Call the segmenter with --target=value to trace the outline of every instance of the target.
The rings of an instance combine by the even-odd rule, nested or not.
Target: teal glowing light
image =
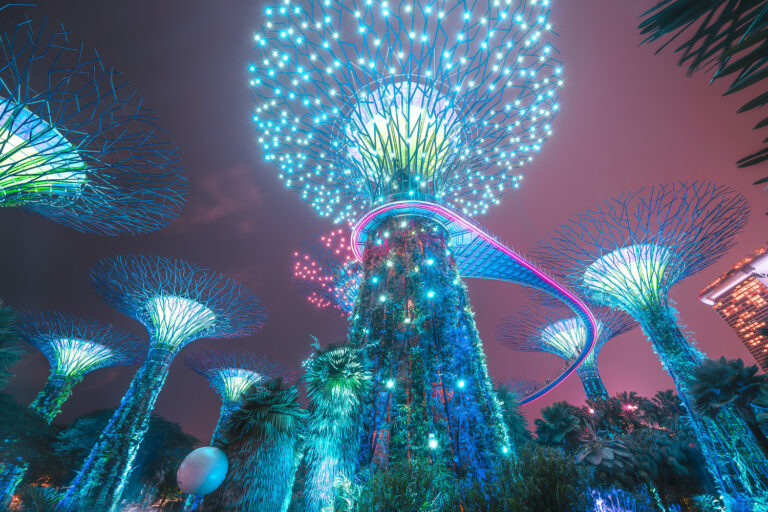
[[[574,316],[548,325],[542,329],[540,334],[542,341],[554,351],[565,359],[572,360],[578,357],[584,348],[587,338],[587,331],[582,321]]]
[[[549,14],[549,1],[512,0],[483,3],[468,1],[409,0],[405,2],[332,0],[299,0],[267,6],[262,24],[254,35],[254,54],[248,69],[254,103],[253,120],[265,159],[276,163],[286,187],[293,188],[323,216],[347,221],[394,197],[421,199],[444,203],[466,215],[484,214],[507,189],[518,187],[525,168],[552,132],[551,121],[559,110],[558,97],[562,84],[562,67],[552,42],[555,36]]]
[[[157,346],[161,346],[172,351],[178,350],[188,342],[215,325],[216,318],[213,312],[203,304],[188,298],[176,296],[158,296],[150,298],[147,302],[146,308],[153,325],[153,343]]]
[[[91,368],[107,366],[110,360],[114,358],[114,350],[108,347],[95,342],[79,339],[70,339],[62,338],[50,342],[50,350],[56,355],[53,370],[54,374],[68,377],[81,375],[87,373]]]
[[[636,244],[619,248],[599,257],[585,269],[582,277],[584,286],[596,295],[611,297],[631,296],[636,297],[654,297],[658,295],[664,279],[664,275],[672,257],[672,252],[661,245],[645,244]]]
[[[221,390],[223,401],[235,402],[239,402],[247,390],[252,386],[264,381],[266,376],[262,374],[248,369],[240,368],[223,368],[218,371],[216,377],[219,383],[213,384],[215,388]]]
[[[70,142],[55,128],[25,108],[14,104],[9,100],[0,98],[0,206],[17,205],[20,196],[26,198],[23,202],[35,202],[34,196],[45,196],[48,202],[54,195],[56,201],[68,202],[76,199],[87,179],[86,165]],[[9,204],[7,198],[16,198]]]

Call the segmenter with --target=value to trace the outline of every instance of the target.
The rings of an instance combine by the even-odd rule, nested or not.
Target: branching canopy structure
[[[542,245],[537,255],[553,273],[596,303],[623,310],[636,319],[652,343],[654,349],[675,382],[680,397],[688,412],[709,469],[733,510],[750,510],[755,506],[754,500],[768,492],[768,462],[760,453],[745,425],[732,411],[724,409],[716,420],[697,417],[691,407],[686,386],[694,367],[706,358],[683,334],[678,324],[676,313],[669,303],[669,291],[674,284],[712,264],[735,244],[735,237],[748,222],[749,208],[745,198],[729,188],[708,182],[690,182],[659,186],[620,196],[574,217],[556,230],[550,240]]]
[[[572,361],[580,356],[587,342],[587,328],[579,317],[567,316],[565,311],[531,306],[522,308],[517,314],[504,318],[496,328],[496,337],[506,345],[518,351],[548,352],[568,361]],[[598,332],[596,341],[593,348],[577,370],[589,399],[607,398],[608,394],[599,376],[598,367],[598,357],[600,349],[608,340],[628,331],[635,326],[635,321],[624,312],[603,307],[591,307],[597,321]]]
[[[70,380],[80,380],[85,374],[104,367],[137,363],[144,354],[146,342],[111,325],[86,320],[73,316],[57,312],[22,313],[18,319],[19,332],[25,340],[40,350],[47,358],[51,366],[51,378]]]
[[[355,257],[350,245],[348,231],[340,228],[324,235],[316,236],[314,240],[304,246],[301,250],[294,252],[293,281],[297,288],[305,294],[309,302],[320,308],[332,308],[340,311],[348,317],[352,312],[357,294],[362,273],[362,266]]]
[[[235,338],[253,334],[262,328],[266,320],[266,310],[259,300],[248,290],[241,285],[220,274],[189,263],[184,260],[143,255],[126,255],[102,260],[93,267],[90,274],[91,283],[102,298],[121,312],[140,321],[148,329],[153,348],[162,348],[175,353],[196,338]]]
[[[181,260],[153,256],[127,255],[100,260],[90,272],[91,283],[104,300],[126,314],[135,318],[145,325],[150,335],[150,349],[144,364],[134,378],[121,404],[90,454],[63,501],[63,508],[70,511],[91,509],[116,510],[136,453],[146,430],[150,415],[174,357],[184,346],[199,338],[231,338],[255,333],[265,324],[266,312],[259,300],[242,286],[219,274]]]
[[[254,37],[254,55],[250,69],[254,102],[253,120],[266,159],[277,163],[286,186],[293,188],[321,214],[338,220],[351,219],[393,197],[420,198],[447,204],[467,215],[483,214],[507,188],[518,186],[525,166],[552,132],[550,121],[557,112],[562,68],[553,45],[548,2],[509,1],[484,4],[461,0],[447,3],[434,0],[418,0],[400,3],[335,0],[320,2],[305,0],[265,7],[265,21]]]
[[[260,383],[283,375],[284,371],[281,371],[279,365],[249,352],[231,352],[223,353],[211,351],[207,351],[195,355],[187,356],[184,361],[186,366],[207,379],[211,387],[221,398],[224,403],[240,401],[246,391]]]
[[[186,186],[176,149],[157,126],[153,114],[144,107],[142,98],[133,91],[121,74],[104,65],[97,53],[72,40],[70,32],[24,21],[8,32],[0,34],[0,206],[14,206],[38,213],[81,231],[109,235],[146,233],[165,227],[177,217],[183,205]]]

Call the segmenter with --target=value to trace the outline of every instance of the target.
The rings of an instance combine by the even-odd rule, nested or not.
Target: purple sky
[[[312,308],[290,284],[291,252],[315,233],[330,230],[295,193],[281,187],[275,168],[263,162],[249,120],[250,101],[246,71],[253,31],[260,21],[262,2],[185,0],[151,1],[44,0],[30,15],[48,14],[99,51],[106,62],[126,73],[178,145],[192,185],[186,210],[175,224],[161,232],[136,238],[108,239],[80,234],[45,219],[11,209],[0,212],[0,296],[19,309],[52,309],[111,322],[143,335],[143,327],[100,301],[87,282],[87,270],[97,259],[121,252],[148,252],[180,257],[225,273],[249,286],[265,302],[271,317],[262,333],[240,340],[201,340],[187,347],[177,359],[155,410],[204,440],[215,426],[219,402],[204,380],[181,364],[183,355],[207,349],[252,350],[296,368],[309,353],[310,333],[327,343],[345,337],[345,323],[332,312]],[[741,190],[754,206],[753,219],[734,250],[714,266],[674,287],[673,293],[683,320],[709,356],[741,357],[753,365],[751,356],[715,312],[697,300],[697,292],[744,254],[768,240],[768,195],[749,183],[766,174],[766,168],[739,171],[733,162],[756,148],[764,134],[750,131],[760,114],[736,115],[737,109],[747,96],[721,98],[722,86],[711,87],[706,73],[687,78],[670,51],[654,56],[655,46],[639,46],[638,16],[650,2],[607,2],[603,0],[553,1],[553,18],[563,58],[565,83],[561,112],[553,124],[555,133],[534,162],[520,188],[504,197],[501,205],[480,221],[524,253],[561,222],[604,198],[647,185],[681,179],[715,180]],[[532,377],[558,366],[558,359],[514,352],[499,345],[493,335],[495,324],[526,300],[516,285],[469,280],[470,293],[493,378]],[[631,389],[647,396],[672,385],[641,333],[637,329],[610,342],[600,354],[600,370],[610,393]],[[104,369],[87,376],[64,407],[61,422],[95,409],[117,406],[136,368]],[[46,380],[47,362],[32,347],[16,369],[17,378],[8,390],[25,403],[31,401]],[[583,392],[575,375],[550,394],[524,409],[532,419],[540,408],[556,400],[583,401]]]

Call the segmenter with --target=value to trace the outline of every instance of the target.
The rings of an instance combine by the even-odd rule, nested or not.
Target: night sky
[[[262,161],[250,121],[251,100],[247,87],[247,67],[253,33],[261,21],[263,1],[155,0],[45,0],[28,13],[62,23],[132,81],[179,148],[191,184],[187,206],[180,218],[165,231],[139,237],[107,238],[81,234],[46,219],[12,209],[0,211],[0,297],[18,309],[51,309],[114,323],[144,336],[144,327],[100,301],[87,282],[88,269],[97,259],[123,252],[143,252],[183,258],[224,273],[250,287],[267,306],[270,316],[266,328],[258,335],[236,340],[201,340],[187,346],[175,362],[155,410],[204,441],[216,425],[219,402],[205,380],[182,365],[183,355],[204,350],[249,350],[281,362],[297,371],[310,350],[311,333],[325,343],[344,339],[347,324],[332,311],[314,309],[291,284],[291,253],[303,242],[332,228],[292,191],[282,187],[275,168]],[[479,221],[524,253],[562,221],[601,200],[639,187],[676,180],[706,179],[724,183],[746,194],[753,207],[752,221],[734,249],[715,265],[672,289],[683,320],[710,357],[742,357],[751,365],[755,363],[718,314],[697,300],[698,292],[737,259],[768,240],[768,195],[750,182],[766,174],[766,168],[739,170],[733,162],[757,148],[765,133],[751,132],[761,113],[735,114],[747,96],[721,98],[722,85],[711,86],[705,72],[687,78],[669,50],[654,56],[655,46],[639,46],[638,16],[651,2],[607,2],[603,0],[554,0],[553,17],[564,67],[565,86],[553,136],[543,147],[519,189],[504,195],[501,205]],[[469,280],[471,298],[493,378],[534,377],[560,366],[555,356],[521,354],[502,347],[493,336],[495,324],[526,300],[517,285]],[[638,329],[613,340],[601,351],[600,369],[609,393],[631,390],[647,395],[672,386],[645,338]],[[59,423],[99,408],[116,407],[137,366],[100,370],[87,376],[64,407]],[[32,347],[15,369],[17,378],[7,390],[27,404],[43,386],[49,368],[43,356]],[[543,399],[523,408],[530,418],[536,417],[540,408],[556,400],[583,401],[582,387],[575,375]]]

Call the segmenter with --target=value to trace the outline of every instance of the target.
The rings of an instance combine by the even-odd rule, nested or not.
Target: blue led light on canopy
[[[554,47],[548,0],[495,1],[487,3],[416,0],[406,2],[330,0],[319,2],[304,0],[266,6],[264,25],[254,34],[255,53],[249,69],[254,104],[253,119],[265,158],[280,165],[280,176],[321,214],[339,221],[352,219],[393,197],[441,202],[466,215],[484,214],[507,188],[518,186],[526,166],[552,131],[551,120],[557,114],[562,67]]]

